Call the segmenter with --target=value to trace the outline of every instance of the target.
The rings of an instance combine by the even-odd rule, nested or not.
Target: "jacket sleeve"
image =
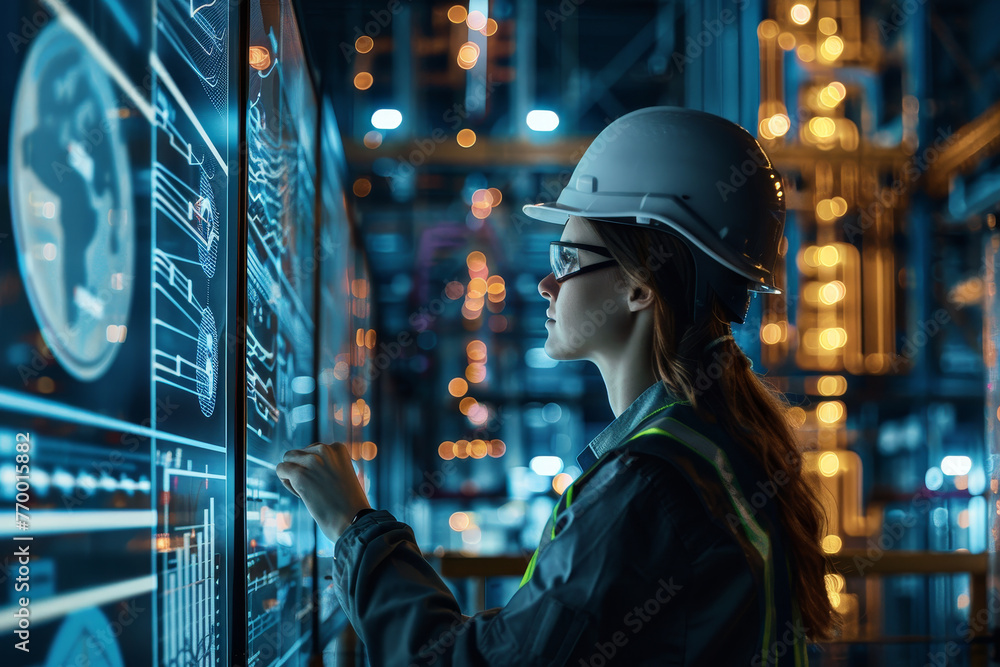
[[[669,467],[652,465],[641,456],[610,456],[554,524],[551,518],[544,531],[556,537],[541,542],[532,572],[504,607],[485,610],[473,616],[464,615],[444,582],[422,556],[410,527],[384,509],[365,515],[347,529],[336,542],[334,572],[336,595],[368,652],[373,667],[544,665],[573,664],[607,652],[647,651],[657,643],[657,660],[644,664],[679,664],[683,649],[683,632],[662,632],[673,623],[683,629],[683,590],[689,558],[680,540],[674,539],[670,516],[664,516],[664,491],[677,481],[665,479]],[[647,630],[655,623],[661,630]]]

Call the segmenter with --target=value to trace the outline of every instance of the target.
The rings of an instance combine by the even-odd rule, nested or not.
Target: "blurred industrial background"
[[[600,375],[590,362],[553,362],[543,353],[545,308],[536,284],[548,272],[547,245],[561,230],[523,216],[521,205],[556,198],[584,149],[605,126],[626,112],[649,105],[685,105],[725,116],[753,132],[784,176],[789,208],[778,271],[786,294],[755,297],[747,322],[734,333],[758,370],[787,393],[809,463],[830,492],[832,524],[823,545],[845,572],[828,580],[828,594],[849,620],[844,638],[810,655],[815,664],[987,664],[989,635],[998,597],[987,555],[995,551],[997,407],[996,215],[1000,194],[1000,3],[907,0],[603,2],[597,0],[346,3],[303,0],[301,14],[312,65],[341,122],[355,219],[371,265],[375,339],[370,438],[379,448],[370,465],[378,502],[411,523],[425,552],[486,557],[532,549],[560,491],[582,471],[574,466],[576,453],[613,419]],[[452,579],[468,604],[502,605],[513,590],[493,577],[468,590]]]
[[[996,298],[1000,258],[1000,2],[963,0],[230,0],[10,0],[0,4],[0,26],[9,49],[0,96],[0,320],[0,502],[23,505],[31,521],[0,523],[0,633],[9,640],[20,624],[13,540],[31,533],[32,664],[313,666],[366,664],[366,652],[334,595],[332,545],[274,473],[285,452],[318,440],[347,442],[372,505],[405,521],[468,615],[509,602],[561,494],[582,474],[576,455],[614,419],[602,376],[590,361],[555,362],[544,351],[547,301],[537,291],[562,228],[527,218],[520,207],[556,198],[588,145],[615,119],[645,106],[672,105],[708,111],[740,124],[758,139],[782,175],[788,210],[776,271],[781,296],[757,294],[734,336],[763,378],[785,392],[810,477],[821,486],[830,522],[821,544],[836,564],[825,591],[847,622],[840,637],[808,647],[810,665],[1000,665],[1000,467],[1000,304]],[[0,665],[29,664],[10,640],[0,648]],[[750,156],[720,188],[735,186],[754,165]]]

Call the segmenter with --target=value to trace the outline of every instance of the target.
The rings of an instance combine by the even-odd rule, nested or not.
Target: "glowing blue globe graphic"
[[[123,99],[116,100],[110,77],[77,37],[56,18],[33,41],[14,94],[10,142],[10,187],[13,228],[25,288],[43,338],[61,365],[78,380],[93,381],[106,372],[125,341],[134,280],[135,214],[130,178],[130,167],[119,121]]]

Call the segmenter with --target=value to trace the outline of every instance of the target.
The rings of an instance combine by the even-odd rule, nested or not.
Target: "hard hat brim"
[[[544,202],[536,204],[524,205],[521,210],[530,217],[544,222],[565,225],[571,215],[590,218],[598,218],[631,217],[642,213],[634,211],[605,212],[595,215],[596,212],[560,204],[556,202]],[[784,293],[781,289],[770,283],[768,279],[761,276],[747,275],[731,264],[727,264],[723,259],[716,257],[716,261],[721,261],[727,268],[742,274],[750,280],[749,290],[755,292],[778,295]],[[688,239],[688,243],[692,243],[703,251],[711,252],[705,245],[694,239]],[[670,227],[676,232],[680,231],[675,224],[659,220]]]
[[[543,203],[524,205],[521,210],[527,215],[532,218],[546,222],[565,225],[570,215],[586,215],[583,211],[579,209],[558,204],[557,202],[546,202]]]

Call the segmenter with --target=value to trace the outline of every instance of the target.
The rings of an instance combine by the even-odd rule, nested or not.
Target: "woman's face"
[[[630,314],[626,299],[626,292],[622,287],[620,270],[613,263],[601,268],[569,277],[561,283],[557,283],[551,271],[538,284],[539,293],[549,302],[545,313],[550,318],[545,325],[548,335],[544,348],[549,357],[556,360],[593,359],[604,351],[613,351],[627,338]],[[570,216],[561,236],[560,241],[605,247],[600,238],[587,222],[577,216]],[[579,252],[580,267],[607,261],[608,258],[582,248]]]

